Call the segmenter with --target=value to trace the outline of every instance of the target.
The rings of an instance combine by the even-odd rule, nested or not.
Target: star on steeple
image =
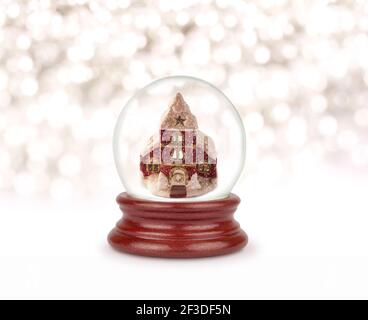
[[[179,117],[175,118],[176,122],[175,126],[179,125],[179,124],[183,126],[184,126],[184,123],[186,119],[181,117],[179,114]]]

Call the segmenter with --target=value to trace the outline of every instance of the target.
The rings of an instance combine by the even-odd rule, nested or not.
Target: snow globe
[[[247,244],[247,236],[233,217],[235,211],[240,201],[239,197],[231,192],[243,169],[245,158],[245,132],[240,116],[228,98],[217,88],[201,79],[185,76],[173,76],[156,80],[139,91],[126,103],[118,119],[114,136],[114,153],[117,169],[123,185],[126,191],[117,196],[117,201],[123,213],[123,217],[109,234],[108,241],[114,248],[124,252],[147,256],[181,258],[202,257],[226,254],[239,250]]]

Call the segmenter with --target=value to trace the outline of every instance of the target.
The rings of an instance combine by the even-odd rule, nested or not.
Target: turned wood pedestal
[[[234,220],[233,215],[240,201],[238,196],[230,194],[228,198],[218,200],[198,202],[160,202],[143,200],[132,197],[122,192],[116,199],[123,213],[122,218],[108,236],[108,240],[112,247],[120,251],[138,255],[168,258],[186,258],[207,257],[231,253],[245,247],[248,241],[246,233],[241,229],[239,223]]]

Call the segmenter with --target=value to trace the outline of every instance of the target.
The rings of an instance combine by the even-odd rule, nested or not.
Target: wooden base
[[[213,256],[227,254],[238,250],[246,246],[248,240],[247,236],[234,219],[233,215],[240,201],[236,195],[230,194],[228,198],[213,201],[193,202],[159,202],[143,200],[132,197],[125,193],[121,193],[117,198],[117,202],[123,212],[123,217],[109,234],[108,241],[115,249],[128,253],[147,256],[171,258],[189,258]]]

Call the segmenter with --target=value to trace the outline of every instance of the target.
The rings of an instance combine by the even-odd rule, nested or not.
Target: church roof
[[[188,105],[185,101],[181,93],[178,92],[165,113],[162,118],[160,126],[161,130],[177,130],[182,132],[187,131],[192,131],[196,137],[196,147],[204,150],[211,159],[216,159],[216,153],[214,141],[208,136],[198,129],[198,125],[196,117],[192,113]],[[142,157],[146,157],[151,152],[160,147],[161,138],[159,131],[150,138],[141,155]],[[154,159],[158,161],[160,159]]]
[[[178,129],[182,130],[189,129],[198,129],[197,119],[192,113],[188,105],[185,101],[181,93],[178,92],[163,117],[161,121],[161,129]]]

